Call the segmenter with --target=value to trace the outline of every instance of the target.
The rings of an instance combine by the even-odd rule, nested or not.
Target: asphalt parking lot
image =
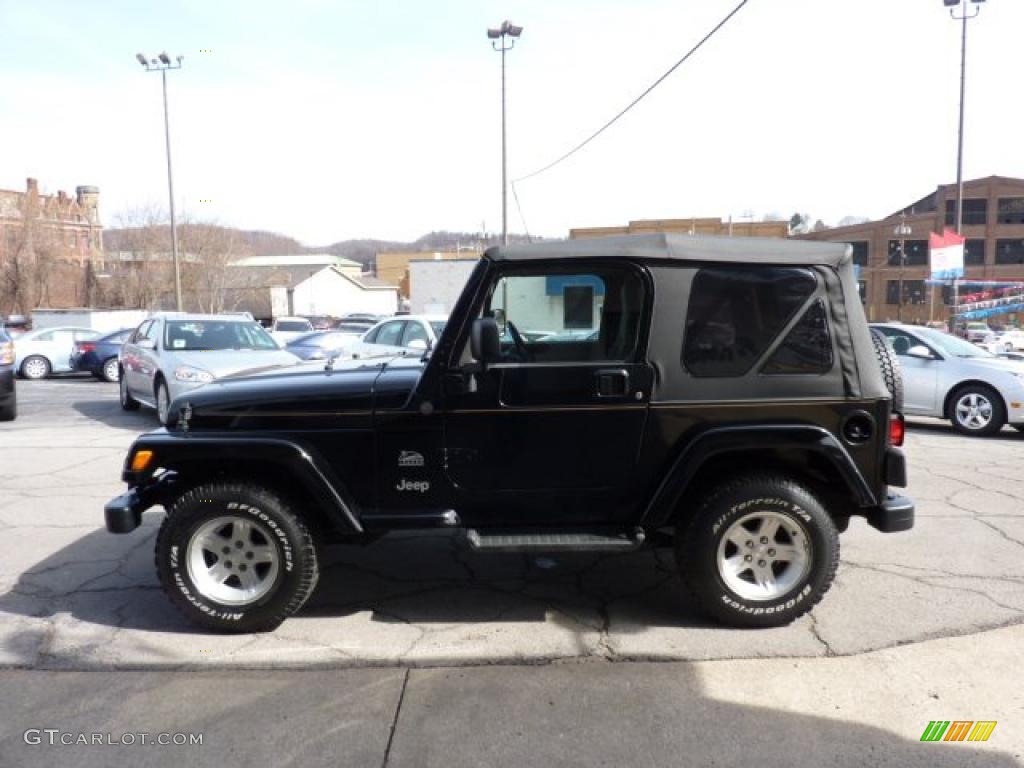
[[[120,464],[133,436],[156,425],[152,412],[123,413],[114,386],[80,378],[19,383],[20,419],[0,426],[0,691],[0,765],[48,766],[72,759],[80,766],[237,763],[264,760],[272,742],[276,764],[404,765],[736,765],[790,765],[1011,766],[1024,764],[1024,698],[1019,685],[1020,649],[1024,644],[1024,480],[1019,476],[1024,436],[1009,429],[989,441],[961,438],[943,423],[920,421],[908,430],[911,494],[918,501],[918,524],[910,533],[885,536],[856,520],[842,539],[843,555],[836,585],[810,616],[782,629],[739,631],[708,624],[682,599],[669,552],[541,558],[474,555],[450,535],[388,537],[368,547],[329,549],[317,593],[303,612],[269,635],[218,636],[198,633],[173,610],[156,583],[151,549],[161,514],[148,512],[142,528],[127,536],[108,535],[102,527],[102,503],[121,491]],[[204,745],[147,750],[116,745],[77,749],[30,741],[26,733],[56,727],[63,733],[199,732]],[[921,731],[934,719],[999,721],[989,744],[920,744]]]
[[[116,387],[86,378],[67,378],[19,384],[20,416],[0,430],[0,665],[43,669],[408,666],[526,662],[589,658],[651,661],[848,655],[935,638],[967,634],[1024,622],[1024,474],[1021,470],[1024,436],[1009,429],[991,440],[960,437],[945,423],[922,421],[909,428],[910,494],[918,502],[918,523],[911,533],[882,535],[856,519],[842,539],[842,561],[835,586],[812,614],[782,629],[742,632],[719,628],[696,615],[682,598],[670,551],[548,557],[473,554],[447,533],[391,536],[369,546],[329,549],[316,595],[302,612],[273,633],[257,636],[221,636],[197,633],[171,607],[156,583],[151,549],[161,512],[147,512],[142,529],[122,537],[103,530],[102,505],[123,489],[118,476],[124,453],[136,433],[156,427],[152,411],[120,411]]]

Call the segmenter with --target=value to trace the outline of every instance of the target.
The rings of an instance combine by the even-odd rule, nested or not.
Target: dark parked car
[[[70,360],[72,370],[92,373],[96,378],[115,383],[119,381],[119,374],[118,357],[122,344],[133,332],[135,328],[127,328],[109,334],[94,340],[75,342]]]
[[[321,548],[330,540],[364,544],[387,532],[410,528],[461,530],[466,545],[482,552],[629,551],[642,546],[674,546],[683,588],[702,611],[730,625],[752,627],[782,626],[810,610],[829,589],[839,564],[839,535],[857,515],[885,534],[913,527],[914,503],[890,491],[906,484],[898,363],[884,341],[871,334],[861,306],[850,245],[822,242],[646,235],[491,248],[477,264],[430,354],[256,371],[183,392],[170,406],[167,429],[140,436],[128,451],[122,475],[130,490],[105,506],[107,530],[125,534],[139,527],[143,511],[160,504],[167,512],[156,540],[156,567],[164,592],[191,621],[211,629],[239,632],[268,631],[302,608],[316,586]],[[527,339],[524,327],[545,334]]]
[[[303,360],[325,359],[344,353],[361,335],[361,331],[328,330],[309,333],[295,338],[286,345],[285,349]]]
[[[15,420],[17,411],[16,394],[16,377],[14,344],[10,336],[4,328],[0,325],[0,421],[6,421]]]

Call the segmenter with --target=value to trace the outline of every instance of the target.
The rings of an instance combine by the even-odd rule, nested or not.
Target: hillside
[[[479,233],[436,231],[424,235],[411,242],[371,239],[350,239],[323,246],[305,246],[295,239],[278,233],[255,230],[243,230],[226,227],[206,225],[205,230],[215,230],[225,237],[235,236],[240,242],[239,251],[255,255],[275,255],[313,253],[328,253],[351,259],[365,265],[371,264],[376,253],[380,251],[442,251],[494,245],[498,238],[491,234],[483,244]],[[104,246],[107,251],[131,250],[144,238],[146,242],[169,241],[170,237],[169,228],[165,225],[150,227],[112,228],[104,230]],[[510,242],[519,243],[529,241],[525,235],[511,234]],[[539,241],[550,238],[533,238]],[[183,234],[179,228],[179,239]]]

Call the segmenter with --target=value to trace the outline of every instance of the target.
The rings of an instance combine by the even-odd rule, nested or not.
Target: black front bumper
[[[882,504],[866,511],[867,522],[874,528],[885,533],[910,530],[914,524],[915,509],[913,501],[906,497],[895,495],[889,495]]]
[[[127,492],[109,501],[104,507],[105,524],[108,531],[112,533],[129,533],[140,526],[142,513],[154,505],[163,503],[168,487],[175,481],[174,473],[167,473],[147,485],[130,488]]]

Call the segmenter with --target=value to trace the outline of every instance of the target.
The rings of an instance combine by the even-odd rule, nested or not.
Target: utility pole
[[[163,52],[155,59],[149,59],[144,55],[140,53],[136,55],[137,60],[148,71],[159,71],[162,77],[166,151],[172,254],[175,284],[176,310],[183,311],[183,306],[175,213],[169,123],[166,74],[169,69],[178,69],[182,67],[183,56],[177,56],[175,65],[171,60],[167,53]]]
[[[492,48],[501,53],[501,113],[502,117],[501,132],[501,164],[502,188],[501,192],[502,208],[502,245],[508,245],[507,208],[507,151],[506,108],[506,86],[505,53],[514,47],[516,39],[520,37],[523,28],[505,20],[498,29],[491,28],[487,30],[488,38],[492,40]],[[500,39],[501,43],[495,42]]]

